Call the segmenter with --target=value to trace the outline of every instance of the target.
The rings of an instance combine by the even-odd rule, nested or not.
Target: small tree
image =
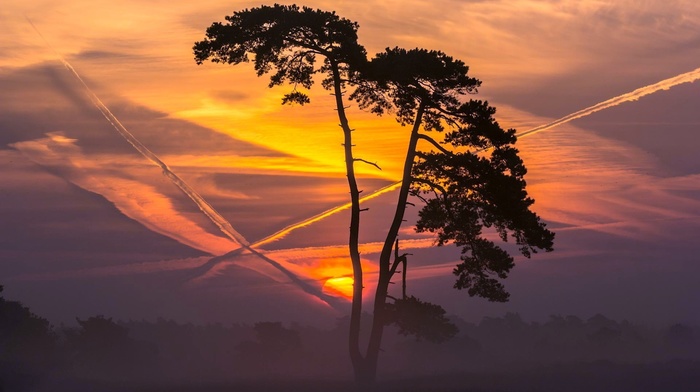
[[[79,328],[65,331],[68,348],[72,350],[78,375],[99,378],[119,378],[141,376],[150,377],[157,363],[158,353],[157,349],[154,345],[131,338],[129,329],[102,315],[97,315],[83,320],[76,318]]]
[[[384,325],[396,322],[401,332],[439,341],[456,334],[440,307],[406,295],[405,282],[408,254],[399,254],[398,232],[411,194],[426,204],[419,213],[416,230],[437,233],[437,245],[452,243],[462,248],[462,262],[453,270],[457,277],[455,287],[494,301],[507,301],[508,295],[499,279],[504,279],[514,264],[512,256],[484,235],[483,228],[491,228],[504,241],[513,236],[522,254],[528,257],[539,249],[552,250],[553,235],[529,208],[533,202],[525,190],[525,168],[514,146],[515,130],[503,130],[493,118],[495,111],[487,102],[463,99],[467,94],[475,93],[481,82],[468,76],[466,64],[437,51],[389,49],[368,62],[363,47],[357,43],[357,24],[332,13],[303,7],[274,5],[239,11],[226,18],[227,24],[215,23],[207,29],[207,39],[195,44],[194,50],[197,63],[207,60],[235,64],[248,61],[251,54],[259,76],[272,71],[270,87],[289,81],[294,90],[284,96],[283,103],[308,104],[309,97],[296,89],[299,85],[310,89],[314,73],[324,74],[323,87],[333,91],[340,125],[343,131],[346,168],[351,200],[349,251],[353,269],[354,283],[350,322],[349,350],[357,381],[370,384],[375,378]],[[356,88],[349,97],[376,114],[392,111],[400,124],[412,126],[395,214],[385,239],[379,262],[379,278],[375,296],[372,329],[364,356],[359,345],[363,282],[358,245],[360,215],[359,192],[354,172],[354,162],[364,160],[353,157],[351,132],[345,112],[342,92],[347,86]],[[403,268],[403,294],[388,305],[388,287],[401,264]],[[429,136],[428,132],[441,132],[445,137],[440,142]],[[418,149],[419,140],[427,141],[428,149]],[[315,65],[317,56],[324,58],[321,66]]]
[[[0,285],[0,391],[2,388],[4,379],[11,383],[20,380],[24,377],[34,377],[44,373],[48,373],[58,363],[57,336],[48,320],[38,316],[20,302],[6,300],[2,295],[4,286]]]

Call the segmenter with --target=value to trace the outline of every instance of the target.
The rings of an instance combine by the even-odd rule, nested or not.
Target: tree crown
[[[493,117],[496,110],[485,101],[464,98],[476,92],[482,82],[469,76],[467,65],[439,51],[394,48],[378,54],[362,68],[362,80],[352,96],[364,108],[378,114],[394,112],[398,123],[418,125],[425,131],[437,131],[443,134],[443,140],[436,140],[424,133],[417,133],[415,137],[429,141],[431,149],[427,151],[416,150],[409,177],[403,179],[411,182],[411,193],[423,200],[426,205],[420,210],[416,230],[436,233],[438,246],[451,243],[462,247],[462,261],[453,272],[458,276],[455,288],[467,289],[470,295],[480,296],[495,301],[507,301],[508,294],[498,279],[504,279],[514,264],[512,256],[484,235],[483,228],[493,228],[504,242],[513,237],[522,254],[528,257],[539,249],[552,250],[553,235],[530,208],[534,201],[526,194],[524,177],[526,169],[515,148],[515,129],[504,130]]]
[[[418,107],[422,106],[422,120],[425,128],[431,130],[444,130],[444,120],[451,121],[452,113],[457,111],[463,95],[476,92],[481,83],[479,80],[468,76],[468,68],[461,60],[456,60],[440,51],[415,48],[410,50],[395,47],[378,54],[362,67],[363,77],[351,98],[359,102],[360,107],[381,115],[387,111],[395,112],[397,121],[403,125],[410,124],[415,120]]]
[[[293,91],[283,97],[283,103],[309,103],[308,94],[297,90],[298,85],[308,89],[314,84],[313,76],[317,73],[326,73],[323,83],[324,88],[329,89],[333,82],[332,73],[334,67],[345,76],[346,80],[351,79],[355,69],[367,59],[365,49],[357,43],[357,35],[358,23],[339,17],[336,13],[291,5],[264,6],[235,12],[226,18],[228,23],[214,23],[206,30],[206,39],[195,43],[193,49],[198,65],[209,59],[214,62],[237,64],[250,61],[251,55],[258,76],[274,71],[270,78],[270,87],[288,82],[294,86]],[[316,66],[316,56],[323,56],[323,65]]]

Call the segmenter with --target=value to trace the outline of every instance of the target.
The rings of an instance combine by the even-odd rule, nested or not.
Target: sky
[[[312,104],[302,107],[280,105],[286,87],[272,88],[247,65],[195,64],[191,48],[210,24],[237,10],[261,5],[251,1],[82,1],[6,0],[0,12],[0,279],[8,298],[17,299],[56,323],[99,314],[125,319],[166,317],[195,323],[276,320],[328,324],[347,313],[350,266],[346,253],[348,214],[342,207],[348,200],[339,127],[329,93],[316,84],[311,91]],[[453,289],[452,267],[460,257],[457,249],[432,247],[434,238],[413,233],[416,211],[411,211],[401,232],[402,247],[410,252],[409,293],[442,305],[450,313],[471,321],[515,311],[528,320],[545,320],[550,314],[603,315],[657,326],[677,322],[700,323],[700,265],[697,235],[700,231],[700,111],[700,6],[694,1],[507,1],[438,1],[309,1],[303,5],[330,10],[359,23],[359,39],[370,55],[389,47],[437,49],[464,61],[483,83],[476,97],[496,106],[500,124],[524,134],[517,144],[528,170],[528,191],[536,201],[533,208],[556,234],[555,252],[516,259],[516,266],[505,283],[512,301],[497,305]],[[347,112],[355,134],[355,155],[382,166],[357,165],[362,190],[377,195],[366,203],[361,236],[363,260],[371,289],[380,242],[389,224],[408,133],[389,116],[378,118],[351,105]]]

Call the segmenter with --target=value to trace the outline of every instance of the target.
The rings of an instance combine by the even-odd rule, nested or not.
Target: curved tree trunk
[[[361,353],[359,344],[363,286],[363,274],[359,251],[359,230],[360,220],[359,191],[354,170],[354,159],[352,151],[352,130],[349,126],[345,111],[340,73],[337,63],[331,61],[336,107],[340,123],[344,136],[344,151],[347,177],[351,201],[351,216],[349,232],[349,251],[353,272],[353,293],[350,322],[349,341],[349,351],[352,364],[354,369],[356,380],[360,381],[365,373],[365,360]]]
[[[379,266],[380,273],[375,296],[372,328],[366,355],[365,366],[367,372],[364,376],[368,383],[372,383],[376,378],[378,359],[385,323],[384,307],[388,293],[388,288],[392,276],[391,267],[391,257],[392,249],[403,221],[411,183],[411,174],[419,137],[419,131],[425,106],[422,101],[417,111],[410,137],[405,160],[401,186],[392,223],[389,229],[380,255]]]

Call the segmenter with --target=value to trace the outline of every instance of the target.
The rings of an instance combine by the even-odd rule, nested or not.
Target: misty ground
[[[450,391],[479,392],[532,391],[611,391],[696,391],[700,382],[700,361],[678,361],[641,365],[617,364],[603,361],[594,363],[577,363],[557,365],[531,370],[514,370],[504,369],[500,372],[449,374],[414,377],[405,377],[381,380],[372,388],[359,388],[350,380],[329,380],[263,379],[224,383],[209,383],[205,381],[194,383],[151,385],[127,382],[66,381],[56,380],[50,385],[33,389],[37,391],[85,391],[200,392],[257,391],[354,391],[361,390],[384,391]]]
[[[101,315],[77,320],[78,326],[54,326],[19,303],[0,298],[0,392],[29,391],[35,392],[64,391],[218,392],[229,391],[458,391],[481,392],[514,391],[696,391],[700,381],[700,326],[676,324],[663,328],[638,325],[597,315],[585,320],[575,316],[552,316],[545,323],[527,322],[513,312],[500,317],[486,317],[476,325],[454,317],[452,321],[461,331],[449,341],[438,344],[401,335],[396,327],[388,327],[383,344],[378,382],[371,388],[355,387],[346,348],[349,319],[341,317],[333,328],[324,328],[268,321],[253,324],[209,325],[183,324],[160,318],[154,321],[118,321]]]

